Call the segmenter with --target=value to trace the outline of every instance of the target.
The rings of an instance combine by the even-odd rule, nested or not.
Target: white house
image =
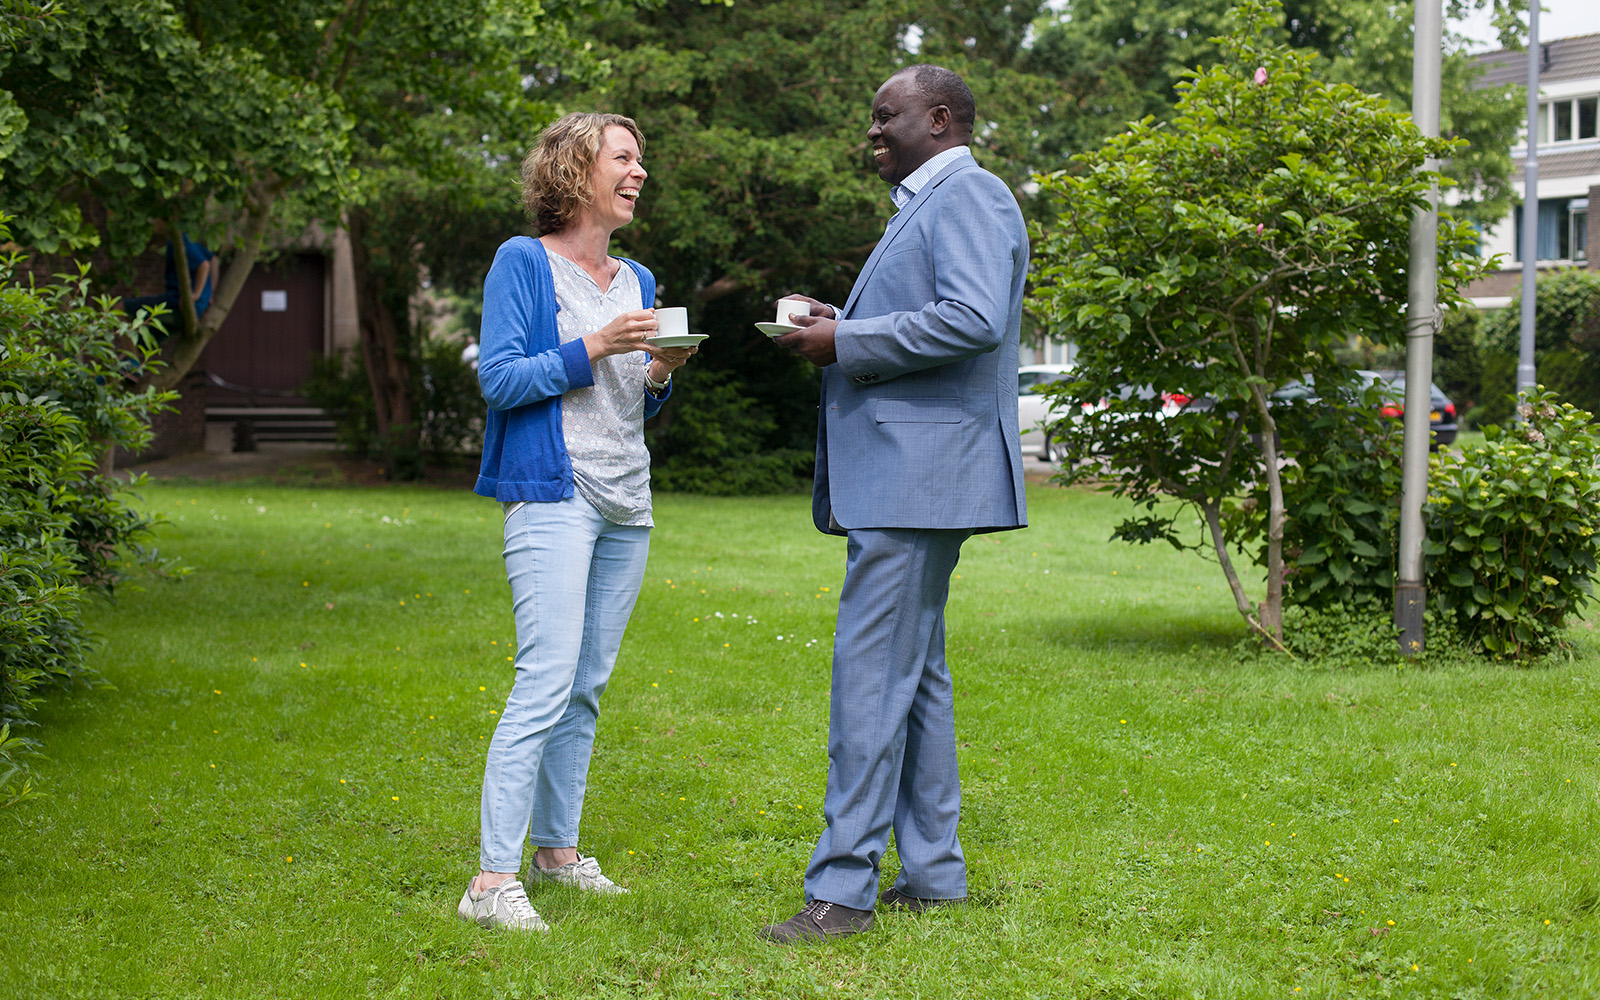
[[[1590,204],[1600,198],[1600,33],[1546,42],[1540,45],[1540,108],[1537,132],[1538,170],[1537,267],[1600,267],[1600,236],[1600,219],[1589,212]],[[1501,255],[1504,267],[1470,286],[1467,293],[1481,309],[1506,306],[1521,284],[1522,208],[1518,207],[1500,224],[1484,232],[1483,253]],[[1478,56],[1485,86],[1526,81],[1527,52],[1502,50]],[[1514,188],[1523,196],[1522,164],[1527,156],[1526,134],[1511,154],[1516,163]]]

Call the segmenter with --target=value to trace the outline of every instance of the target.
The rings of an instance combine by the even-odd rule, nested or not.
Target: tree
[[[582,0],[389,0],[302,0],[294,17],[284,17],[282,3],[253,2],[257,20],[275,19],[291,27],[268,33],[241,24],[242,37],[286,73],[300,79],[324,79],[351,119],[350,159],[357,172],[344,203],[353,252],[363,359],[371,388],[378,436],[403,449],[416,444],[416,332],[410,327],[409,304],[426,272],[447,281],[458,276],[480,281],[497,244],[517,231],[517,165],[536,131],[555,114],[548,98],[552,78],[589,81],[604,68],[568,31],[572,20],[591,6]],[[231,20],[218,16],[216,31],[229,30]]]
[[[588,6],[581,0],[301,0],[212,4],[163,0],[88,0],[56,23],[33,34],[20,51],[0,65],[0,88],[15,93],[29,123],[0,187],[28,242],[47,251],[103,246],[116,257],[129,256],[146,246],[151,218],[225,237],[239,248],[204,317],[186,314],[158,383],[171,386],[193,364],[233,304],[272,224],[288,209],[295,218],[339,219],[349,209],[360,289],[363,348],[383,431],[412,424],[406,298],[405,261],[390,260],[372,237],[373,216],[363,208],[397,188],[434,199],[408,221],[414,232],[434,213],[494,184],[503,204],[511,204],[515,149],[550,113],[539,97],[556,68],[598,68],[568,32],[569,21]]]
[[[1040,182],[1060,213],[1035,233],[1037,286],[1031,303],[1049,329],[1073,335],[1080,347],[1076,380],[1057,396],[1076,415],[1059,429],[1071,452],[1094,459],[1062,473],[1068,483],[1114,472],[1113,491],[1141,503],[1148,513],[1124,522],[1115,533],[1126,540],[1183,543],[1176,526],[1185,510],[1200,514],[1241,616],[1261,634],[1281,644],[1284,508],[1277,413],[1286,389],[1310,383],[1326,405],[1336,405],[1349,376],[1334,355],[1353,333],[1385,345],[1403,337],[1409,221],[1436,176],[1419,171],[1426,156],[1449,156],[1459,142],[1426,138],[1381,99],[1314,76],[1313,56],[1281,42],[1281,6],[1249,0],[1231,13],[1232,33],[1217,40],[1222,60],[1180,83],[1176,114],[1164,125],[1148,117]],[[1265,600],[1253,608],[1230,558],[1224,506],[1258,480],[1267,483]],[[1440,300],[1460,302],[1459,288],[1480,269],[1469,224],[1444,222],[1440,228]],[[1211,406],[1164,413],[1161,392],[1203,399]]]
[[[713,335],[681,377],[687,391],[701,372],[719,375],[706,389],[722,400],[731,390],[756,401],[755,409],[721,408],[772,428],[760,444],[764,451],[811,450],[815,432],[815,370],[773,347],[750,324],[771,316],[771,300],[792,289],[841,304],[893,210],[865,144],[867,113],[875,89],[898,67],[936,61],[962,74],[975,93],[981,120],[973,146],[980,162],[1020,190],[1042,164],[1033,117],[1060,93],[1058,83],[1019,69],[1024,38],[1042,3],[981,0],[939,6],[903,0],[740,0],[730,5],[669,0],[640,11],[612,8],[589,29],[599,54],[612,68],[602,88],[570,87],[570,104],[635,116],[648,139],[644,160],[650,171],[635,223],[617,233],[620,249],[656,270],[664,304],[689,306],[696,328]],[[684,433],[658,434],[658,463],[695,451]],[[688,391],[662,415],[669,423],[678,409],[698,406],[696,392]]]
[[[275,206],[285,191],[294,190],[310,202],[332,209],[348,176],[347,123],[337,100],[315,81],[287,79],[251,48],[208,37],[201,19],[162,0],[83,0],[27,32],[15,50],[0,55],[0,89],[10,94],[23,126],[10,137],[0,197],[14,214],[18,239],[45,253],[75,253],[101,247],[114,259],[129,259],[149,245],[153,220],[167,220],[169,231],[220,237],[225,231],[238,250],[204,317],[195,316],[187,295],[180,295],[182,331],[169,346],[170,366],[155,378],[165,388],[184,375],[230,311],[262,246]],[[179,267],[180,282],[187,284],[187,269]]]
[[[1057,130],[1067,152],[1082,148],[1147,114],[1164,121],[1172,112],[1178,84],[1188,70],[1219,57],[1215,42],[1232,0],[1185,0],[1181,5],[1158,0],[1072,0],[1060,14],[1040,26],[1028,66],[1035,72],[1078,79],[1086,113],[1077,117],[1071,130]],[[1314,51],[1323,57],[1321,77],[1389,98],[1399,112],[1408,109],[1411,96],[1414,4],[1354,0],[1287,0],[1278,16],[1289,45]],[[1525,111],[1519,86],[1481,88],[1464,36],[1447,35],[1442,71],[1442,133],[1466,140],[1443,171],[1460,185],[1461,203],[1455,211],[1484,225],[1498,223],[1512,206],[1510,147],[1515,144]],[[1503,46],[1517,47],[1526,34],[1519,16],[1527,10],[1526,0],[1448,0],[1444,14],[1455,19],[1491,5]]]

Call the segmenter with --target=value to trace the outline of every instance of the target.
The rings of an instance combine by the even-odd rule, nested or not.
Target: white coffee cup
[[[655,309],[654,313],[658,325],[657,336],[683,336],[688,334],[687,308],[683,307],[666,307]]]
[[[805,316],[810,316],[811,304],[806,300],[795,298],[786,298],[778,300],[776,322],[783,324],[795,325],[792,317],[796,315]]]

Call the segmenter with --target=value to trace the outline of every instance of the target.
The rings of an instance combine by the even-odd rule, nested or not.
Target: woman
[[[541,236],[512,238],[500,247],[485,283],[478,376],[489,407],[478,493],[502,501],[506,560],[517,630],[514,684],[489,746],[481,804],[481,869],[459,903],[458,914],[483,926],[547,931],[518,878],[524,837],[537,848],[529,879],[601,893],[625,892],[575,849],[600,697],[608,681],[645,569],[651,518],[648,457],[641,422],[658,410],[669,393],[671,374],[695,349],[658,349],[647,341],[656,330],[653,276],[642,265],[607,254],[612,232],[631,221],[646,173],[640,160],[645,141],[633,120],[617,115],[574,112],[547,126],[523,163],[523,198]]]

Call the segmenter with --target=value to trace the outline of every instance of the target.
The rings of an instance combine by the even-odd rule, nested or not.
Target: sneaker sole
[[[470,898],[464,895],[462,903],[458,904],[457,915],[465,921],[487,930],[494,930],[498,929],[493,920],[492,916],[487,915],[480,917],[474,914],[470,905]],[[541,919],[540,923],[528,928],[519,928],[505,927],[506,930],[527,932],[528,931],[549,934],[551,927]]]

